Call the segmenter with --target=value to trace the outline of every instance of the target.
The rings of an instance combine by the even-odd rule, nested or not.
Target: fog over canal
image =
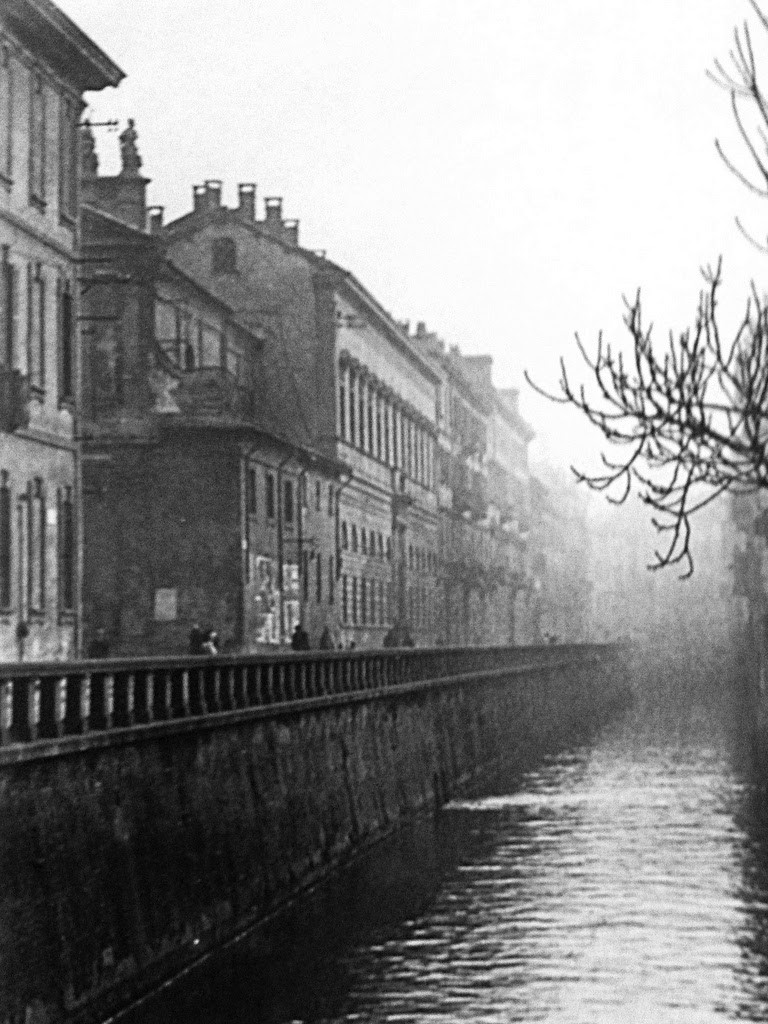
[[[290,920],[276,925],[161,1013],[190,1024],[366,1021],[370,1022],[649,1021],[768,1020],[768,817],[765,800],[753,778],[742,732],[719,680],[703,690],[677,678],[663,691],[642,692],[626,715],[590,739],[581,739],[495,786],[480,798],[453,802],[435,818],[422,819],[375,849],[341,877],[295,907]]]

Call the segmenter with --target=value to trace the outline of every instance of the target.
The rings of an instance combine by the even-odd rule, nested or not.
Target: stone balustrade
[[[216,721],[221,715],[288,712],[314,704],[344,703],[399,695],[407,691],[530,672],[611,656],[612,647],[585,644],[530,647],[485,647],[313,652],[258,655],[0,664],[0,755],[4,749],[102,733],[121,732],[147,726],[186,722],[191,727]]]

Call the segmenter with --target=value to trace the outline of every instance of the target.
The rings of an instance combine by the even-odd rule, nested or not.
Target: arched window
[[[366,530],[363,526],[360,531],[360,541],[361,551],[363,554],[367,554],[367,535]]]
[[[386,557],[389,562],[392,558],[392,546],[391,537],[388,536],[386,540]]]
[[[348,529],[346,521],[342,521],[341,526],[341,543],[342,549],[346,550],[349,546]]]
[[[384,557],[384,546],[383,537],[381,531],[378,534],[378,550],[379,556],[383,561]]]
[[[212,247],[212,274],[233,274],[237,272],[237,255],[236,246],[234,240],[228,237],[221,237],[213,240]]]
[[[351,542],[352,552],[355,553],[358,551],[358,535],[356,526],[352,524],[351,531]]]

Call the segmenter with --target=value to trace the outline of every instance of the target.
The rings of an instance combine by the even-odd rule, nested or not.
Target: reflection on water
[[[220,975],[172,1010],[184,1023],[245,1022],[490,1022],[531,1021],[570,1022],[768,1020],[768,816],[763,793],[752,782],[730,720],[719,703],[672,708],[638,704],[625,720],[607,729],[592,743],[554,755],[482,799],[454,802],[434,821],[423,821],[372,853],[345,878],[295,909],[291,922],[260,938]]]

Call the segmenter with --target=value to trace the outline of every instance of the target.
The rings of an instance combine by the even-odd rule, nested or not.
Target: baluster
[[[13,717],[13,696],[14,684],[12,680],[4,680],[0,685],[0,736],[4,746],[12,741]]]
[[[91,724],[92,682],[90,674],[81,676],[78,706],[80,727],[79,731],[83,733],[88,732]]]
[[[225,699],[225,704],[228,709],[235,709],[237,705],[235,693],[235,672],[234,667],[229,666],[226,670]]]

